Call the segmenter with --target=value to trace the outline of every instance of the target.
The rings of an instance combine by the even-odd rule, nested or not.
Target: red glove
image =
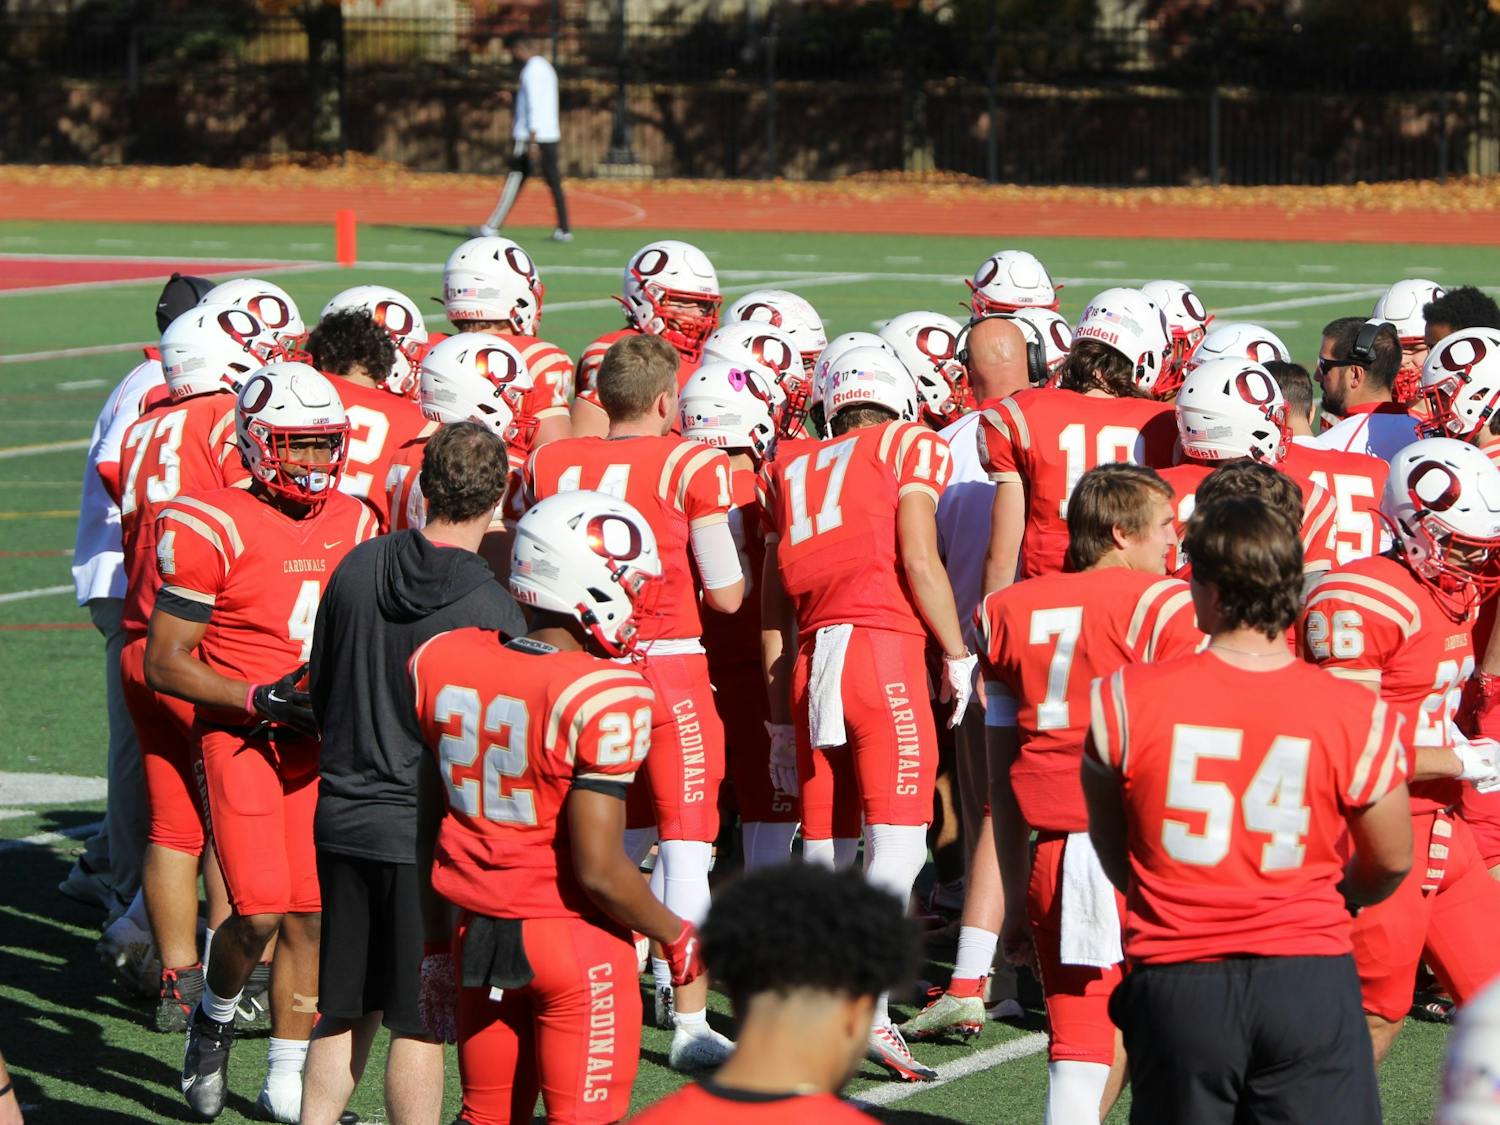
[[[672,975],[672,985],[678,986],[690,983],[702,974],[704,970],[699,950],[699,937],[696,929],[691,922],[685,921],[676,939],[664,947]]]
[[[1500,677],[1476,671],[1464,684],[1460,704],[1455,717],[1456,724],[1468,737],[1488,737],[1500,740]]]

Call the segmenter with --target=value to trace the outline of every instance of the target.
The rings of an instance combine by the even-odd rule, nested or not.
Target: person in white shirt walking
[[[537,41],[528,33],[519,33],[507,39],[507,46],[521,66],[519,87],[514,106],[513,132],[514,144],[511,166],[499,201],[487,221],[474,232],[481,236],[493,236],[502,228],[525,180],[535,173],[537,162],[553,197],[556,214],[556,227],[552,235],[553,240],[565,242],[572,238],[559,167],[560,124],[557,74],[550,62],[539,53]],[[534,161],[533,148],[539,158]]]

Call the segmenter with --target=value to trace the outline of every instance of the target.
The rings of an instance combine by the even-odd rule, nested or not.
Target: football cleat
[[[933,1080],[937,1078],[937,1070],[918,1061],[911,1053],[900,1030],[889,1022],[877,1025],[870,1033],[867,1057],[885,1068],[901,1080],[911,1082]]]
[[[654,987],[654,1026],[661,1029],[673,1029],[675,1025],[675,1007],[674,990],[671,985],[659,985]]]
[[[152,937],[149,932],[139,928],[128,915],[122,915],[107,928],[96,946],[96,950],[103,961],[132,995],[145,998],[154,998],[159,996],[162,968]]]
[[[300,1122],[302,1094],[302,1072],[294,1071],[267,1075],[257,1099],[257,1106],[262,1119],[294,1125]]]
[[[1025,1018],[1025,1010],[1018,1000],[1011,998],[1005,998],[986,1007],[986,1015],[991,1020],[1002,1021],[1019,1020]]]
[[[65,879],[58,884],[58,891],[75,902],[107,911],[117,909],[117,899],[113,892],[113,883],[108,873],[88,869],[81,859],[74,863]]]
[[[230,1052],[234,1039],[233,1023],[218,1023],[207,1016],[200,1006],[195,1010],[188,1029],[180,1086],[188,1106],[203,1120],[213,1120],[222,1112],[227,1096],[227,1078]]]
[[[717,1068],[733,1053],[735,1043],[705,1024],[697,1032],[691,1032],[681,1027],[676,1028],[669,1051],[668,1060],[671,1069],[683,1073]]]
[[[971,1039],[981,1034],[986,1018],[986,1009],[981,996],[958,997],[944,990],[934,990],[935,997],[916,1015],[899,1026],[898,1030],[904,1038],[911,1040],[928,1040],[953,1035],[965,1039]]]
[[[271,967],[269,962],[260,962],[253,969],[236,1009],[234,1022],[237,1037],[255,1036],[268,1034],[271,1026],[270,997],[270,977]]]
[[[201,964],[177,969],[163,969],[160,978],[159,994],[154,1023],[156,1030],[163,1033],[182,1032],[187,1030],[193,1013],[201,999],[204,986],[204,970]]]

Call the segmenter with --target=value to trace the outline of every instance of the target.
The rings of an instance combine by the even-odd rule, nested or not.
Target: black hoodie
[[[419,776],[426,751],[418,725],[407,664],[414,651],[429,638],[452,629],[471,626],[497,630],[512,638],[526,632],[521,612],[479,556],[464,549],[435,545],[419,531],[402,531],[374,539],[351,550],[334,572],[319,605],[311,654],[311,696],[322,732],[319,793],[314,833],[318,848],[343,855],[392,863],[416,863]]]

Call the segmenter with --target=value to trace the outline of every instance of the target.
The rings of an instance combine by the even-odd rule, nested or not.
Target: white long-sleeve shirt
[[[540,55],[533,55],[524,65],[520,74],[520,87],[515,102],[513,137],[518,140],[529,140],[533,135],[538,143],[554,143],[560,141],[560,128],[557,74],[551,64]]]

